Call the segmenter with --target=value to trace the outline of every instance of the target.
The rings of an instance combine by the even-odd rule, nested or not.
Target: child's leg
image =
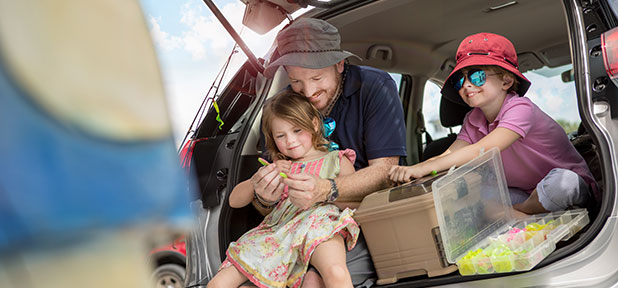
[[[575,205],[584,206],[588,200],[589,196],[589,191],[588,186],[582,178],[574,172],[566,169],[555,168],[550,171],[539,183],[528,199],[518,205],[512,205],[515,209],[528,214],[534,214],[552,211],[558,211],[566,209]]]
[[[336,236],[318,245],[315,250],[310,260],[310,262],[319,272],[322,277],[326,287],[353,287],[350,275],[346,265],[346,248],[343,236],[337,235]]]
[[[536,188],[527,199],[523,202],[515,204],[513,204],[513,208],[521,212],[528,214],[534,214],[545,213],[549,212],[542,205],[539,201],[538,196],[538,195]]]
[[[515,188],[511,187],[508,187],[510,199],[511,199],[512,207],[511,211],[512,215],[515,219],[524,219],[529,218],[528,214],[522,212],[521,209],[528,210],[528,207],[521,208],[523,204],[530,196],[529,194],[520,189]]]
[[[222,287],[226,288],[228,287],[232,288],[236,288],[249,279],[237,270],[235,266],[232,265],[219,271],[209,282],[207,286],[209,288],[217,288]]]

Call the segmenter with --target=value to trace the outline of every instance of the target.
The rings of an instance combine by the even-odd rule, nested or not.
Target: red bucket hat
[[[523,96],[530,87],[531,83],[518,69],[517,53],[512,43],[506,38],[500,35],[489,33],[478,33],[467,37],[460,43],[456,55],[456,66],[447,78],[441,92],[444,97],[451,101],[462,105],[466,105],[461,98],[458,92],[454,88],[452,76],[458,71],[465,67],[483,65],[496,65],[514,74],[519,79],[519,85],[518,92],[519,96]]]

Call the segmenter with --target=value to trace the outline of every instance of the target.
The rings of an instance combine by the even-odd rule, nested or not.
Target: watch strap
[[[327,180],[330,182],[331,188],[326,200],[326,202],[335,202],[338,197],[339,197],[339,192],[336,183],[334,179],[328,178]]]

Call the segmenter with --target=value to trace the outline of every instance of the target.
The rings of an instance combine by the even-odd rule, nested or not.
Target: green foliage
[[[578,129],[578,125],[580,125],[576,122],[570,122],[566,120],[562,119],[557,119],[556,121],[565,131],[568,134],[572,132],[574,132]]]

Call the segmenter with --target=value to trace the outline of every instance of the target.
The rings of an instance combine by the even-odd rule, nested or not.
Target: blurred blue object
[[[87,231],[190,220],[189,207],[193,185],[180,166],[170,128],[160,76],[152,43],[137,3],[120,1],[85,3],[63,0],[64,4],[4,1],[0,14],[5,24],[0,34],[0,108],[0,252],[19,245],[54,243],[85,236]]]
[[[189,199],[188,182],[179,164],[172,138],[157,141],[123,142],[99,138],[66,126],[47,115],[32,102],[11,80],[2,65],[0,72],[0,127],[1,136],[0,145],[0,250],[16,242],[48,239],[56,237],[63,238],[63,233],[75,234],[79,230],[131,224],[138,222],[152,221],[158,218],[187,216]]]

